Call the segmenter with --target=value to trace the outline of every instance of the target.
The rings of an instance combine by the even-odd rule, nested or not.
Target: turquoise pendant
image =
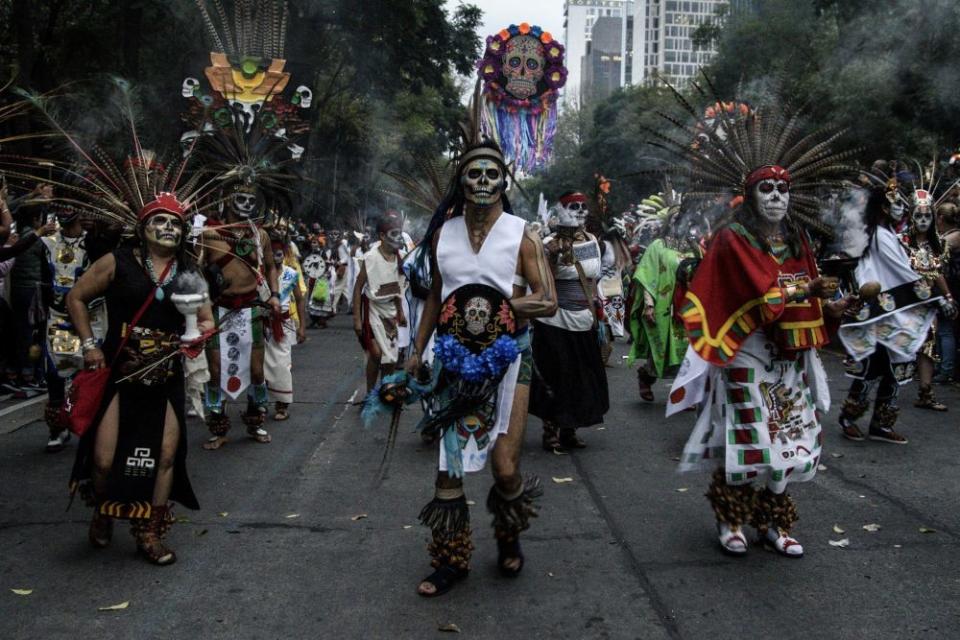
[[[155,297],[157,301],[163,301],[165,297],[164,289],[161,287],[157,287],[157,291]]]

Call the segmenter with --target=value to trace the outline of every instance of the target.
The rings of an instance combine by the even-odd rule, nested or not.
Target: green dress
[[[688,344],[682,323],[674,321],[673,300],[677,270],[681,260],[688,256],[666,245],[662,239],[658,239],[649,245],[635,271],[633,277],[637,287],[630,313],[631,333],[634,337],[629,358],[630,365],[638,359],[644,360],[649,358],[653,365],[656,377],[661,378],[668,374],[681,364]],[[655,300],[654,314],[656,322],[652,326],[642,320],[641,314],[643,309],[644,291],[648,292]]]

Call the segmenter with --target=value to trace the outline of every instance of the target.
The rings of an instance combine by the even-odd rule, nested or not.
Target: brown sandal
[[[648,402],[654,401],[654,395],[651,386],[656,380],[656,377],[651,376],[641,369],[642,370],[638,370],[638,389],[641,399]]]
[[[921,386],[919,389],[918,400],[913,403],[915,407],[934,411],[943,412],[948,411],[948,407],[934,398],[933,390],[931,386]]]
[[[562,447],[566,449],[582,449],[587,447],[587,443],[579,437],[577,436],[576,429],[572,428],[564,428],[559,430],[559,441]]]
[[[275,413],[273,417],[273,421],[284,421],[289,419],[289,403],[275,402]]]

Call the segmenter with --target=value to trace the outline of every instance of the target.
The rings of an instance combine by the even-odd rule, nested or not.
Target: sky
[[[447,0],[448,7],[454,7],[462,1],[478,6],[483,12],[483,24],[480,30],[480,34],[483,38],[502,29],[507,26],[524,22],[540,26],[551,34],[562,43],[564,37],[563,24],[563,14],[564,0]]]

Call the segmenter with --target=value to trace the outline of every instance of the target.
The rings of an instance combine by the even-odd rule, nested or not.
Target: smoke
[[[845,189],[830,191],[822,201],[821,219],[834,230],[834,240],[828,248],[828,255],[841,254],[854,258],[860,257],[868,244],[868,237],[864,215],[869,195],[868,190],[860,187],[851,186]]]
[[[186,270],[178,273],[172,285],[173,293],[178,294],[193,294],[208,293],[208,285],[204,277],[198,271],[192,270]]]

